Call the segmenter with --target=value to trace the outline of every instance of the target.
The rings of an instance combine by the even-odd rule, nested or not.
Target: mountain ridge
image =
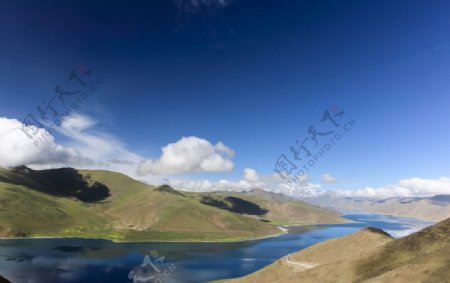
[[[71,168],[63,168],[44,170],[34,170],[23,166],[9,170],[0,168],[0,237],[21,237],[40,236],[104,238],[119,241],[141,241],[145,240],[172,241],[228,241],[252,239],[276,235],[283,233],[277,226],[280,219],[266,218],[262,219],[257,215],[246,214],[250,208],[260,207],[260,211],[265,212],[264,202],[232,194],[216,193],[214,197],[231,201],[238,205],[239,210],[233,211],[204,204],[199,200],[210,194],[206,193],[181,192],[167,185],[157,187],[137,181],[124,174],[105,170],[78,170]],[[319,223],[322,218],[332,219],[338,222],[346,222],[337,213],[323,212],[320,208],[295,200],[291,200],[295,205],[303,206],[310,214],[302,217],[302,221],[293,218],[299,215],[289,213],[294,205],[279,216],[283,223],[295,222],[309,222]]]
[[[415,218],[427,221],[438,222],[450,217],[450,195],[437,195],[429,197],[401,197],[379,198],[357,197],[340,197],[332,195],[323,195],[323,196],[304,198],[302,200],[315,205],[341,211],[363,211],[372,213]]]

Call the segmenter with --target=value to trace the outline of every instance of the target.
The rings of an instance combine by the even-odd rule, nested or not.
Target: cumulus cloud
[[[234,151],[221,142],[214,145],[207,140],[193,136],[180,138],[177,142],[166,145],[162,149],[162,154],[160,158],[155,160],[150,159],[142,161],[138,166],[137,173],[142,176],[150,174],[155,175],[173,175],[196,172],[218,172],[229,171],[233,169],[234,165],[231,159],[234,155]]]
[[[92,160],[84,157],[77,149],[70,147],[65,147],[56,143],[54,137],[46,129],[34,127],[32,138],[26,135],[23,129],[25,129],[23,123],[15,119],[0,117],[0,166],[5,167],[10,167],[22,165],[64,164],[71,163],[69,164],[84,165],[92,163]]]
[[[322,174],[321,177],[322,181],[323,181],[327,183],[334,183],[336,182],[336,178],[330,174],[328,173],[324,173],[326,174]]]
[[[426,179],[414,177],[414,178],[407,179],[399,181],[398,184],[383,186],[385,187],[375,188],[369,187],[355,191],[345,190],[337,190],[337,195],[348,196],[371,197],[379,197],[383,198],[388,197],[410,197],[431,196],[439,194],[450,194],[450,178],[446,177],[442,177],[437,179]]]
[[[163,147],[163,153],[158,160],[149,160],[128,150],[118,139],[111,135],[97,129],[98,121],[89,116],[74,113],[62,119],[60,126],[53,125],[50,132],[43,128],[32,128],[32,139],[23,132],[24,125],[16,119],[0,118],[0,167],[9,167],[26,165],[36,169],[45,169],[65,166],[70,167],[92,169],[106,169],[121,172],[135,178],[147,174],[155,174],[146,176],[147,181],[158,182],[157,175],[164,174],[177,174],[195,172],[219,172],[232,170],[234,165],[231,160],[234,155],[234,151],[223,143],[219,142],[213,145],[207,140],[195,137],[185,137],[177,142]],[[53,133],[57,133],[65,138],[64,145],[56,143]]]
[[[260,181],[260,177],[256,172],[254,169],[249,168],[245,168],[244,170],[244,174],[243,179],[249,182],[258,182]]]
[[[36,169],[44,169],[60,167],[70,167],[92,169],[107,169],[124,173],[134,177],[134,173],[137,165],[143,158],[129,151],[114,137],[96,130],[97,121],[87,116],[74,113],[64,117],[60,126],[52,126],[51,133],[43,128],[34,127],[29,131],[30,137],[23,132],[23,123],[15,119],[0,118],[0,167],[10,167],[22,165],[26,165]],[[56,143],[55,137],[52,133],[58,133],[66,138],[64,145]]]

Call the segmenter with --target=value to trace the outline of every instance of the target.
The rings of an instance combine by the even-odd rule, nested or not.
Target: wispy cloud
[[[111,160],[121,160],[123,164],[136,164],[143,158],[126,149],[124,145],[114,136],[94,129],[98,122],[90,117],[78,114],[73,114],[64,118],[60,127],[55,128],[59,133],[69,138],[72,142],[84,156],[88,156],[93,159],[98,161],[107,162]]]
[[[231,0],[174,0],[175,3],[178,9],[179,13],[188,14],[193,14],[207,10],[223,8],[227,6],[231,3]]]
[[[394,185],[388,185],[383,187],[375,188],[369,187],[355,191],[347,190],[337,190],[336,193],[343,196],[376,197],[384,198],[387,197],[408,197],[431,196],[439,194],[450,194],[450,178],[446,177],[442,177],[437,179],[426,179],[415,177],[414,178],[406,179],[400,181]]]

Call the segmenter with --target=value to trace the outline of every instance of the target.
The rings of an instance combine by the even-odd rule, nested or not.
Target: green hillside
[[[32,170],[26,167],[20,167],[9,170],[0,169],[0,237],[59,236],[104,238],[122,241],[145,241],[149,240],[176,241],[215,241],[248,239],[280,234],[281,230],[271,224],[281,222],[264,219],[251,214],[246,210],[258,208],[268,216],[271,212],[271,207],[265,208],[266,203],[237,196],[220,195],[228,200],[232,200],[239,205],[240,211],[204,203],[205,194],[180,192],[168,186],[155,187],[135,180],[123,174],[100,170],[77,170],[69,168],[46,170]],[[297,216],[286,214],[284,216],[285,223],[298,221],[288,218]]]
[[[265,191],[261,189],[254,189],[248,192],[236,193],[233,195],[258,204],[262,207],[266,208],[268,211],[264,218],[274,224],[287,225],[298,225],[321,224],[327,224],[349,222],[351,221],[341,218],[340,213],[327,209],[322,208],[318,206],[312,205],[300,200],[291,198],[284,195]]]
[[[247,192],[232,193],[226,192],[215,192],[211,193],[195,194],[202,203],[222,209],[246,214],[262,221],[277,225],[284,225],[286,226],[295,225],[324,224],[350,222],[350,220],[342,218],[338,212],[312,205],[300,200],[288,197],[282,194],[270,192],[260,189],[254,189]]]

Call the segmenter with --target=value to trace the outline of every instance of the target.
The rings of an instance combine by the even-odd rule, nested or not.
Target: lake
[[[307,247],[321,241],[346,235],[368,226],[380,228],[397,238],[413,233],[433,223],[407,218],[368,214],[350,214],[344,216],[360,223],[291,227],[288,234],[267,239],[230,243],[162,243],[158,242],[136,243],[115,243],[105,240],[81,239],[28,239],[0,240],[0,274],[16,283],[91,282],[127,283],[139,278],[147,278],[146,283],[206,282],[219,279],[244,276],[261,268],[288,254]]]

